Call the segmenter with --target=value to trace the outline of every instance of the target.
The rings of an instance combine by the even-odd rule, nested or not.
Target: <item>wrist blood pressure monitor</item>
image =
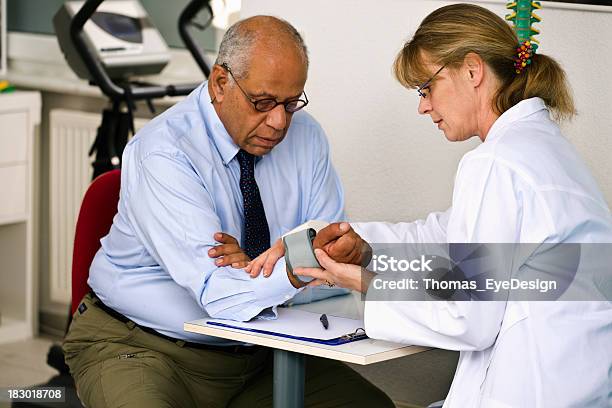
[[[320,268],[321,266],[316,258],[312,244],[316,234],[315,228],[308,228],[286,235],[282,238],[285,249],[285,257],[287,269],[296,279],[304,283],[310,282],[314,278],[293,275],[293,268],[303,267]]]

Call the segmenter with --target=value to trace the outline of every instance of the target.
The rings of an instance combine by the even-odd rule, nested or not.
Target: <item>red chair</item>
[[[73,251],[72,274],[72,295],[71,312],[68,323],[67,332],[72,317],[83,297],[90,289],[87,283],[91,263],[97,251],[100,247],[100,239],[109,232],[114,216],[117,212],[120,187],[120,170],[112,170],[97,177],[88,188],[83,199],[77,221]],[[47,356],[47,364],[59,371],[59,375],[54,376],[46,383],[34,387],[54,387],[61,386],[65,388],[66,401],[64,406],[77,407],[82,407],[74,383],[64,359],[64,355],[61,345],[55,344],[50,347]]]
[[[96,177],[88,188],[82,202],[76,226],[73,251],[72,272],[72,296],[71,315],[75,312],[84,295],[90,291],[87,281],[91,263],[100,246],[100,239],[107,235],[109,231],[116,213],[119,199],[120,183],[120,170],[113,170]]]

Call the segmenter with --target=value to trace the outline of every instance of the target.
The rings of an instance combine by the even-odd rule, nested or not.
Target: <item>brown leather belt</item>
[[[253,354],[262,349],[260,346],[253,346],[235,345],[227,346],[211,345],[186,341],[174,338],[163,334],[151,328],[137,324],[130,319],[104,304],[93,291],[89,291],[90,294],[94,300],[95,305],[109,315],[119,321],[125,324],[129,324],[139,328],[143,331],[174,343],[181,347],[186,347],[205,350],[227,352],[225,353]],[[86,306],[82,303],[79,307],[79,311]]]

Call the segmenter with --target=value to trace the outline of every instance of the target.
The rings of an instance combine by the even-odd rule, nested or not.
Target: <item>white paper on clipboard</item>
[[[321,314],[290,308],[277,308],[278,318],[274,320],[254,320],[247,322],[238,322],[220,319],[210,319],[206,322],[216,322],[236,329],[253,330],[262,330],[275,333],[284,336],[290,336],[323,340],[330,340],[354,333],[359,329],[364,327],[362,320],[353,319],[335,316],[327,314],[328,323],[328,329],[324,328],[320,320]]]

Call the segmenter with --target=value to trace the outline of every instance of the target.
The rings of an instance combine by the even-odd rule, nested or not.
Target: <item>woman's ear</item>
[[[465,56],[464,61],[464,67],[466,71],[468,81],[475,87],[480,85],[484,77],[485,63],[483,59],[476,53],[470,52]]]
[[[209,77],[209,81],[211,84],[211,91],[212,93],[211,98],[213,101],[222,102],[224,98],[225,94],[226,87],[228,82],[228,77],[227,72],[224,68],[219,65],[215,64],[211,72]]]

